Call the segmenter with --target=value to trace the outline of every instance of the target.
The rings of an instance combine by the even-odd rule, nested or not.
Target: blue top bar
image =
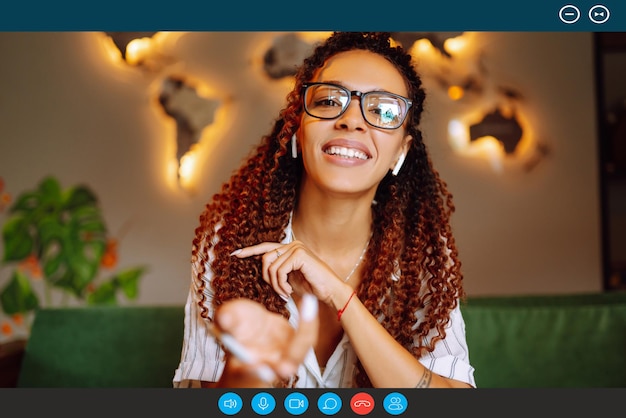
[[[283,0],[267,2],[251,0],[251,4],[242,1],[206,0],[202,2],[186,0],[169,1],[157,0],[126,1],[118,0],[94,3],[72,0],[21,2],[11,1],[0,8],[0,31],[158,31],[162,30],[235,31],[319,31],[345,30],[424,31],[580,31],[613,32],[626,31],[626,1],[622,0],[481,0],[405,1],[403,5],[396,0],[380,0],[304,2]]]

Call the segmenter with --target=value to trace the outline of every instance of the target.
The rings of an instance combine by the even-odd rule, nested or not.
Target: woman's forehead
[[[352,90],[368,91],[375,90],[384,90],[406,96],[408,92],[404,77],[394,65],[383,56],[369,51],[361,50],[352,50],[339,53],[328,59],[323,66],[316,73],[313,81],[339,83]]]

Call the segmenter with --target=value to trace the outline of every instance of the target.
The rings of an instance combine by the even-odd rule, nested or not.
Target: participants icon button
[[[321,395],[318,399],[318,408],[323,414],[328,415],[334,415],[338,413],[341,409],[342,405],[342,400],[337,394],[330,392]]]
[[[350,405],[353,412],[359,415],[367,415],[373,410],[374,406],[374,401],[373,397],[369,394],[364,392],[361,392],[356,394],[351,398]]]
[[[220,397],[218,401],[218,407],[223,414],[228,415],[234,415],[240,412],[242,408],[242,398],[237,394],[233,392],[227,392]]]
[[[591,7],[589,11],[589,18],[593,23],[598,24],[602,24],[609,20],[610,12],[608,8],[603,5],[596,5]]]
[[[383,402],[383,406],[386,412],[391,415],[399,415],[403,413],[407,410],[408,404],[406,397],[402,394],[398,392],[394,392],[389,394],[385,397]]]
[[[576,6],[572,5],[564,5],[559,11],[559,17],[562,22],[568,24],[572,24],[576,22],[580,19],[580,15],[581,15],[580,11]]]
[[[253,411],[259,415],[267,415],[274,411],[276,404],[275,398],[270,394],[266,392],[260,392],[255,395],[252,399],[251,404]]]
[[[307,397],[301,393],[297,392],[292,392],[285,398],[284,402],[284,406],[286,411],[293,415],[300,415],[304,413],[308,409],[309,403]]]

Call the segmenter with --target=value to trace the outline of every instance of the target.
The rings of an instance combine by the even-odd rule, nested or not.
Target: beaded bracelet
[[[342,315],[348,306],[352,298],[356,293],[356,290],[354,290],[351,294],[347,301],[342,309],[338,310],[337,315],[337,320],[340,321]]]

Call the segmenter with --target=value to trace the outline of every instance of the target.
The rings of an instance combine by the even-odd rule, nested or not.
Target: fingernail
[[[282,378],[287,379],[291,378],[297,371],[297,366],[292,363],[281,363],[278,367],[277,369],[278,373]]]
[[[230,256],[234,256],[239,254],[240,252],[241,254],[242,249],[236,249],[238,250],[234,250],[231,254],[230,252]]]
[[[279,297],[285,301],[286,302],[288,302],[289,298],[287,296],[280,294],[279,293]]]
[[[261,365],[255,369],[256,372],[259,378],[265,382],[272,384],[276,379],[276,375],[272,369],[269,366],[265,365]]]
[[[301,319],[307,322],[313,320],[317,316],[318,310],[318,300],[313,294],[307,293],[303,295],[301,307]]]

